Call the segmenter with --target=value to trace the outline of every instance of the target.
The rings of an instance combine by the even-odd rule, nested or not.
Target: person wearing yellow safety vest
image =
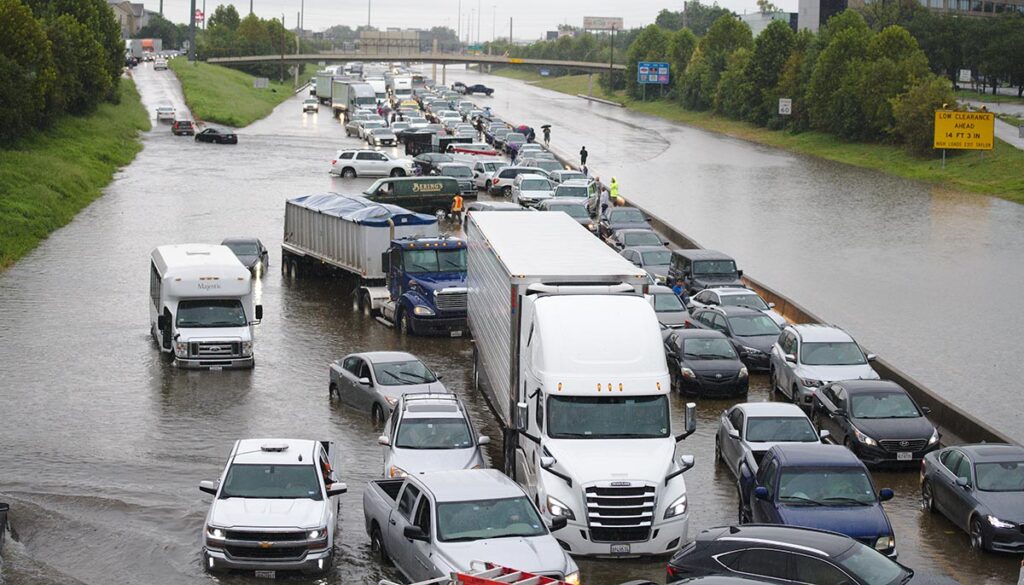
[[[463,198],[460,194],[456,194],[453,199],[451,208],[451,212],[453,217],[460,225],[462,224],[463,202]]]
[[[620,200],[619,193],[619,185],[615,177],[612,177],[610,184],[610,192],[611,198],[616,206],[622,205],[624,203]]]

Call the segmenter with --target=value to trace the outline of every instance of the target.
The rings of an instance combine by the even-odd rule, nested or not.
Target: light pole
[[[480,27],[482,12],[482,0],[478,0],[477,17],[477,36],[476,41],[479,45],[481,41],[481,31],[480,33],[481,25]]]
[[[371,22],[372,4],[372,0],[368,0],[367,26],[368,30],[371,26]]]
[[[196,6],[196,0],[191,0],[191,5],[189,31],[189,62],[195,62],[196,58],[195,35],[195,28],[196,22],[195,18]]]
[[[457,32],[457,37],[460,43],[462,38],[461,35],[461,7],[462,1],[460,0],[458,2],[458,9]]]

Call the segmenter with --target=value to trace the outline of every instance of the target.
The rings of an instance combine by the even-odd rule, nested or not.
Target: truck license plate
[[[450,332],[450,336],[453,337],[462,337],[463,333],[461,330],[455,330]]]
[[[897,461],[908,461],[912,460],[913,452],[897,452]]]
[[[630,544],[612,544],[610,552],[614,555],[621,555],[630,554]]]
[[[276,571],[272,570],[255,570],[255,578],[272,579],[276,579]]]

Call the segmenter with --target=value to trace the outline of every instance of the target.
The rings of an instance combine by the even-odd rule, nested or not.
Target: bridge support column
[[[446,86],[447,85],[446,80],[446,64],[442,64],[442,86]]]

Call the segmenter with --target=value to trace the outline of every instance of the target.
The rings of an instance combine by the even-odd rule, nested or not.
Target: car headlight
[[[860,442],[870,446],[877,446],[878,443],[872,438],[861,432],[861,431],[854,427],[853,430],[856,437]]]
[[[175,342],[174,347],[174,352],[176,356],[186,356],[187,354],[188,345],[187,342]]]
[[[413,314],[421,316],[432,316],[435,314],[433,310],[428,307],[422,305],[414,307]]]
[[[760,355],[764,353],[764,352],[756,348],[751,347],[747,346],[742,346],[745,351],[749,354],[756,355]]]
[[[939,433],[937,429],[935,429],[928,443],[930,445],[937,443],[940,439],[940,437]]]
[[[565,576],[564,582],[570,585],[580,585],[580,578],[579,573],[580,572],[576,571]]]
[[[388,396],[384,396],[384,400],[386,401],[389,406],[394,407],[397,403],[399,399],[396,397]]]
[[[801,384],[806,387],[811,388],[816,388],[820,387],[824,385],[824,381],[814,379],[806,378],[800,378]]]
[[[328,531],[326,526],[309,531],[307,536],[309,540],[325,540],[328,535]]]
[[[389,469],[389,478],[405,478],[408,474],[406,471],[396,466],[391,466]]]
[[[681,376],[685,379],[689,379],[691,380],[696,378],[695,374],[692,369],[685,367],[680,367],[680,372]]]
[[[1006,529],[1011,529],[1016,527],[1016,524],[1009,522],[1004,521],[992,515],[988,515],[987,519],[990,525],[995,528]]]
[[[742,379],[747,377],[749,372],[747,368],[745,366],[741,367],[738,373],[738,378]]]
[[[567,505],[556,499],[550,496],[548,496],[546,500],[547,509],[552,516],[565,516],[567,519],[576,520],[573,512]]]
[[[226,530],[221,528],[216,527],[211,525],[206,525],[206,535],[207,539],[212,540],[224,540],[226,537]]]
[[[587,226],[590,231],[596,231],[597,227],[596,224],[592,223],[588,223]]]
[[[888,536],[883,536],[878,538],[875,545],[876,550],[881,551],[887,551],[891,550],[895,548],[895,541],[894,536],[890,535]]]
[[[667,519],[681,515],[685,513],[687,509],[687,499],[685,494],[684,494],[672,502],[668,507],[663,517]]]
[[[252,355],[253,351],[253,341],[244,341],[241,345],[241,354],[247,356]]]

